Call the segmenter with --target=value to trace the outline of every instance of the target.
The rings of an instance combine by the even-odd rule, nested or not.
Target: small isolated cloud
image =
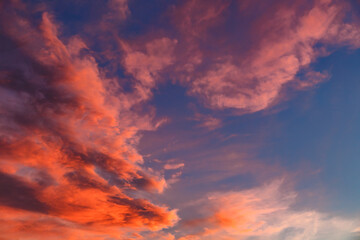
[[[183,163],[169,163],[164,165],[164,169],[169,170],[175,170],[181,168],[182,168],[186,165]]]
[[[209,130],[214,130],[219,128],[222,127],[222,120],[218,118],[214,117],[210,115],[201,114],[199,113],[195,113],[195,115],[193,119],[199,122],[201,122],[196,126],[200,127],[205,128]]]
[[[174,163],[172,162],[176,160],[170,160],[168,164],[167,162],[164,166],[164,169],[172,172],[172,173],[167,181],[168,184],[173,184],[179,181],[181,176],[183,172],[183,169],[185,165],[184,163]]]

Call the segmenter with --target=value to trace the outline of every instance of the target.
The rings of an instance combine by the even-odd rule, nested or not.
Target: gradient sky
[[[0,4],[0,240],[81,240],[353,240],[360,239],[360,23],[360,0],[180,0],[2,0]]]

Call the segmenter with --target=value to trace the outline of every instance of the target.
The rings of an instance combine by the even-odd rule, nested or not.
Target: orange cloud
[[[155,129],[157,125],[152,116],[132,109],[138,103],[136,93],[132,92],[125,93],[114,79],[108,79],[103,69],[99,68],[94,57],[86,53],[87,46],[79,37],[69,38],[66,45],[58,36],[58,29],[49,13],[43,13],[41,23],[38,27],[18,12],[17,5],[12,5],[9,11],[1,10],[1,24],[2,32],[1,43],[9,45],[9,50],[2,58],[7,59],[7,63],[2,62],[4,69],[0,76],[1,87],[0,108],[1,113],[0,122],[0,173],[1,191],[0,204],[19,214],[19,218],[1,215],[1,220],[8,229],[6,239],[33,237],[49,235],[54,239],[103,239],[100,234],[104,229],[118,227],[128,227],[154,231],[174,225],[178,218],[175,210],[170,210],[165,206],[157,206],[144,199],[136,199],[127,195],[126,191],[131,190],[162,192],[166,186],[166,182],[160,174],[149,172],[141,167],[143,160],[135,147],[139,139],[138,131]],[[84,235],[73,237],[65,232],[74,232]],[[28,230],[44,219],[44,225]],[[58,233],[57,225],[64,229],[64,236]],[[42,227],[50,230],[42,235]],[[85,229],[82,233],[71,228]],[[90,227],[94,233],[86,233]]]
[[[358,224],[358,220],[341,217],[315,211],[316,210],[292,210],[291,205],[296,202],[297,193],[285,187],[284,186],[284,180],[276,180],[272,182],[256,188],[235,192],[219,192],[211,194],[205,199],[197,203],[200,210],[205,216],[201,218],[185,222],[183,228],[184,232],[190,229],[197,232],[178,238],[179,240],[214,239],[270,239],[344,239],[350,236]]]
[[[155,130],[163,121],[154,121],[154,111],[143,111],[144,103],[151,98],[153,89],[166,80],[163,75],[188,87],[188,92],[201,98],[208,107],[216,109],[232,108],[248,112],[260,111],[278,102],[283,90],[290,83],[295,83],[297,88],[308,88],[327,78],[328,74],[313,72],[309,67],[317,57],[327,54],[326,46],[333,45],[360,47],[357,23],[344,23],[346,5],[338,1],[324,0],[302,5],[301,0],[290,4],[275,4],[271,11],[249,25],[254,28],[248,31],[250,47],[243,47],[239,37],[228,33],[223,27],[231,10],[243,12],[260,1],[243,1],[237,9],[230,9],[231,1],[185,1],[171,10],[176,33],[134,41],[120,39],[115,29],[116,23],[125,21],[131,14],[126,0],[112,0],[108,2],[109,12],[93,32],[110,32],[114,39],[105,41],[121,45],[121,56],[106,55],[120,63],[131,82],[130,90],[125,90],[116,77],[111,78],[80,35],[62,38],[58,27],[51,14],[44,12],[38,20],[39,8],[35,10],[19,1],[0,2],[0,45],[4,47],[0,59],[0,211],[1,239],[31,239],[35,238],[58,239],[175,239],[174,234],[155,231],[174,226],[179,220],[177,211],[163,205],[157,205],[144,198],[144,191],[162,193],[168,184],[161,173],[143,167],[143,157],[137,150],[141,130]],[[251,236],[272,239],[289,235],[295,239],[308,239],[315,236],[342,236],[356,225],[354,221],[313,211],[295,211],[290,208],[297,194],[292,191],[283,194],[281,181],[275,181],[265,186],[244,191],[215,193],[200,201],[206,214],[183,224],[195,228],[179,239],[239,239]],[[210,156],[207,162],[194,161],[189,168],[195,176],[201,168],[206,173],[202,180],[208,183],[237,174],[239,169],[246,172],[246,165],[235,156],[229,165],[219,166],[218,157]],[[221,126],[222,121],[209,115],[197,115],[194,119],[204,122],[199,126],[215,129]],[[178,171],[169,178],[169,184],[178,181],[183,171]],[[168,170],[181,169],[185,164],[168,164],[163,167]],[[305,71],[306,80],[297,80],[297,73]],[[188,148],[194,142],[186,142],[182,148]],[[324,44],[324,49],[317,48],[315,44]],[[240,23],[239,19],[234,17],[235,23]]]

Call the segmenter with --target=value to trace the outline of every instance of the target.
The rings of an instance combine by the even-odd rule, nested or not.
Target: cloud
[[[218,24],[219,18],[229,6],[231,1],[227,0],[211,0],[207,1],[203,0],[198,1],[194,0],[187,0],[176,6],[174,11],[172,12],[175,24],[180,30],[191,38],[194,37],[200,37],[211,27]]]
[[[0,204],[6,206],[37,212],[41,212],[46,213],[48,206],[37,199],[37,194],[36,189],[32,188],[29,184],[13,177],[11,175],[0,172]]]
[[[332,46],[348,46],[352,48],[359,48],[358,36],[359,30],[356,20],[346,22],[345,17],[348,12],[348,7],[345,3],[330,0],[318,1],[295,1],[289,4],[279,0],[271,6],[264,3],[246,1],[238,8],[228,9],[235,3],[212,1],[202,8],[203,1],[189,1],[175,13],[175,19],[185,19],[179,29],[185,42],[183,48],[189,50],[189,55],[182,54],[187,64],[192,63],[190,68],[186,65],[182,68],[187,70],[183,77],[184,84],[188,86],[190,94],[200,97],[207,106],[214,109],[224,109],[228,108],[240,110],[244,112],[255,112],[268,108],[282,100],[284,91],[289,83],[296,83],[297,89],[308,88],[317,84],[324,79],[324,73],[314,73],[310,66],[319,57],[324,56],[324,50]],[[252,21],[248,20],[250,11],[259,12],[258,16],[262,16]],[[299,81],[298,73],[312,73],[310,77],[307,75]],[[185,11],[188,5],[195,11]],[[190,56],[198,56],[196,61],[191,60]],[[222,29],[232,27],[231,33]],[[202,9],[200,14],[195,9]],[[247,27],[241,22],[248,22]],[[323,45],[322,49],[317,46]],[[194,33],[198,37],[193,37]]]
[[[345,239],[351,236],[354,229],[358,226],[359,222],[355,220],[320,212],[313,210],[296,210],[291,207],[296,200],[297,194],[285,185],[283,180],[275,180],[262,186],[237,192],[233,191],[227,192],[219,192],[211,194],[205,199],[197,203],[200,212],[203,216],[197,219],[185,221],[183,227],[184,231],[190,229],[197,232],[179,238],[180,240],[191,239],[270,239],[287,239],[291,240],[302,239]]]
[[[128,44],[122,41],[122,47],[125,53],[125,56],[123,60],[123,64],[128,74],[130,74],[136,80],[135,87],[138,90],[141,100],[148,100],[152,95],[151,90],[155,87],[157,82],[161,79],[159,75],[162,70],[174,62],[174,57],[173,52],[177,42],[177,40],[170,39],[165,37],[163,37],[145,43],[145,46],[143,50],[135,50]]]
[[[106,20],[117,20],[117,18],[120,20],[126,19],[130,14],[130,11],[128,5],[128,0],[110,0],[108,4],[112,14],[109,14],[107,15],[108,19]]]
[[[177,233],[157,232],[175,225],[179,220],[177,212],[164,205],[152,203],[149,193],[162,193],[172,183],[178,181],[185,163],[164,165],[164,170],[176,170],[166,182],[162,173],[143,167],[144,159],[137,149],[142,131],[155,130],[163,121],[156,121],[154,109],[147,104],[157,86],[169,80],[183,84],[191,95],[197,96],[208,107],[214,109],[232,108],[246,112],[256,112],[267,108],[281,100],[283,90],[291,82],[299,89],[309,88],[328,78],[328,74],[311,70],[311,64],[319,57],[328,54],[328,46],[346,46],[357,49],[360,45],[358,25],[350,20],[345,21],[347,6],[339,1],[296,1],[290,5],[280,1],[258,20],[244,21],[250,16],[244,13],[260,1],[244,1],[240,6],[230,1],[199,1],[189,0],[171,8],[172,20],[168,22],[174,28],[139,37],[121,38],[117,28],[128,21],[131,14],[127,0],[113,0],[106,2],[110,12],[101,17],[98,26],[90,27],[83,33],[73,36],[61,33],[61,24],[48,12],[38,12],[47,8],[42,6],[35,10],[19,1],[0,2],[0,137],[0,227],[4,239],[30,239],[35,238],[60,239],[174,239]],[[266,239],[306,239],[344,236],[354,224],[352,220],[315,211],[290,209],[297,195],[292,191],[283,193],[281,180],[264,186],[244,191],[212,193],[198,208],[202,217],[185,222],[191,228],[182,239],[236,239],[248,237]],[[206,161],[193,161],[190,169],[192,174],[208,184],[236,175],[240,171],[247,172],[248,162],[238,162],[238,156],[233,157],[232,164],[219,165],[219,159],[212,150]],[[215,116],[199,114],[194,119],[202,122],[199,126],[212,130],[221,127],[222,122]],[[104,62],[99,63],[99,55],[112,64],[121,66],[123,76],[130,84],[126,85],[105,66]],[[102,37],[96,39],[106,46],[105,52],[97,53],[95,44],[87,39],[97,35]],[[186,142],[181,148],[189,148],[194,142]],[[242,22],[249,22],[249,26],[238,33],[243,27]],[[300,79],[297,75],[304,72],[305,79]],[[260,11],[268,8],[260,3]]]
[[[172,164],[169,163],[164,165],[164,169],[169,170],[175,170],[181,168],[183,168],[185,164],[183,163],[182,163],[174,164],[176,163]]]
[[[146,232],[148,233],[143,233],[141,234],[137,233],[133,233],[131,237],[130,235],[127,239],[136,240],[144,239],[149,240],[175,240],[175,236],[170,233],[158,232]]]
[[[206,115],[198,113],[195,113],[194,120],[201,122],[197,125],[200,127],[205,128],[209,130],[214,130],[220,128],[222,125],[222,121],[218,118],[216,118],[210,115]]]
[[[119,37],[121,35],[111,23],[118,22],[111,17],[110,26],[98,31],[112,32],[111,36],[101,33],[107,46],[105,55],[112,62],[120,62],[131,81],[131,85],[135,90],[133,99],[139,102],[149,100],[152,96],[152,90],[160,83],[170,80],[179,82],[188,88],[188,93],[197,97],[208,107],[214,109],[233,109],[241,113],[261,111],[270,107],[285,99],[288,88],[307,89],[317,85],[330,77],[326,72],[317,72],[311,69],[313,63],[320,57],[330,54],[330,49],[343,46],[358,48],[359,24],[346,3],[333,0],[311,1],[294,1],[290,3],[280,0],[271,5],[257,1],[241,1],[243,2],[213,0],[209,1],[200,1],[188,0],[171,7],[165,16],[171,18],[169,22],[171,29],[155,29],[150,33],[146,33],[138,37],[128,39]],[[117,3],[125,13],[130,11],[126,1],[110,1],[109,5]],[[213,119],[205,123],[211,130],[220,124]],[[114,45],[119,45],[120,49],[109,49]],[[262,17],[252,18],[252,14]]]
[[[50,14],[44,12],[38,26],[27,11],[10,2],[2,6],[0,17],[1,21],[1,32],[0,41],[2,46],[7,46],[0,59],[0,156],[1,160],[0,169],[1,192],[0,205],[13,208],[9,211],[24,210],[24,221],[8,221],[2,216],[5,225],[15,229],[10,235],[23,238],[27,234],[32,215],[37,219],[53,219],[57,222],[64,222],[62,228],[72,231],[70,226],[79,226],[84,229],[91,228],[96,237],[96,231],[100,232],[107,228],[118,227],[140,228],[154,231],[174,225],[178,219],[176,211],[164,206],[158,206],[145,199],[131,197],[126,194],[128,190],[162,192],[166,186],[166,182],[160,174],[148,171],[141,167],[143,159],[136,149],[140,130],[154,130],[158,124],[153,118],[153,114],[132,109],[138,104],[136,91],[124,92],[115,79],[107,78],[105,70],[99,67],[95,59],[89,52],[85,43],[77,36],[64,40],[59,38],[58,28]],[[38,233],[34,230],[33,237]],[[104,239],[100,237],[92,239]]]

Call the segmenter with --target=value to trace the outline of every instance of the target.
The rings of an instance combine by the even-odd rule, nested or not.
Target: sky
[[[360,0],[182,0],[2,0],[0,7],[0,240],[313,240],[360,240],[360,106]]]

